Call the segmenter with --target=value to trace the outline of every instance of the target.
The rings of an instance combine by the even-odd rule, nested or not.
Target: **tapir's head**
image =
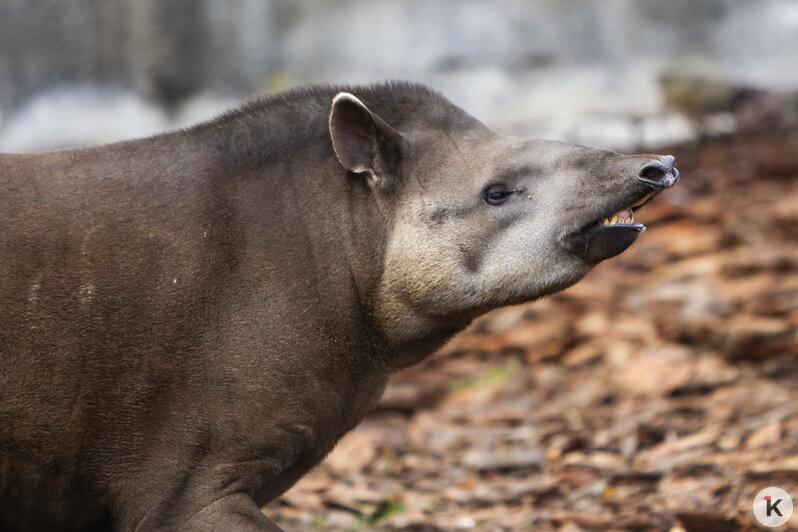
[[[380,287],[384,321],[399,321],[404,312],[414,313],[416,326],[460,316],[471,318],[494,307],[529,301],[572,285],[600,261],[617,255],[631,245],[646,228],[635,220],[635,211],[658,192],[675,184],[679,176],[672,156],[646,155],[625,156],[611,151],[548,141],[520,139],[499,135],[448,102],[431,106],[431,110],[414,110],[413,118],[383,117],[353,94],[339,93],[333,101],[329,124],[333,146],[340,163],[351,172],[362,173],[391,220]]]

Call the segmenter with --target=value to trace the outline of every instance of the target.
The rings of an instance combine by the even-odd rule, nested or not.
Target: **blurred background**
[[[1,0],[0,5],[0,151],[22,151],[81,145],[145,135],[207,119],[245,96],[311,82],[365,82],[395,77],[428,83],[484,121],[506,133],[532,135],[631,149],[641,144],[672,143],[695,136],[694,125],[673,111],[702,104],[681,99],[703,96],[719,111],[728,103],[727,85],[758,88],[793,89],[798,85],[798,4],[793,0],[668,0],[545,1],[503,0],[488,2],[469,0],[341,0]],[[723,132],[733,127],[727,116],[718,116],[707,126]]]
[[[396,375],[377,411],[341,442],[326,461],[265,510],[287,530],[616,530],[725,531],[758,529],[750,509],[755,493],[766,486],[778,486],[798,497],[798,4],[793,0],[538,0],[406,0],[0,0],[0,152],[66,148],[147,135],[208,119],[247,96],[313,82],[369,82],[388,78],[420,81],[435,88],[500,132],[627,150],[674,153],[683,180],[636,215],[649,229],[628,252],[600,266],[577,286],[532,305],[495,311],[477,322],[427,362]]]

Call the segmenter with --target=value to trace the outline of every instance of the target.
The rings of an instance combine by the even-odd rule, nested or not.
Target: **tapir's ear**
[[[371,112],[360,100],[350,93],[341,92],[333,99],[329,122],[330,133],[334,150],[339,161],[348,170],[355,173],[370,172],[379,180],[385,180],[397,175],[405,141],[402,135],[377,115]]]

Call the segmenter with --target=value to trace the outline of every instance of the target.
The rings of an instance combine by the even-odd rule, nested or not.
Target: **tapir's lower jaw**
[[[587,227],[579,232],[565,236],[562,241],[562,245],[566,250],[577,258],[589,264],[595,264],[619,254],[631,246],[646,228],[641,224],[607,225],[598,224]]]

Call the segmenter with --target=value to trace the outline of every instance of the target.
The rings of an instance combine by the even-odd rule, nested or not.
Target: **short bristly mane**
[[[427,119],[435,120],[439,116],[451,121],[453,109],[457,115],[468,116],[441,94],[425,86],[411,82],[391,81],[366,85],[342,85],[322,84],[290,89],[276,93],[256,95],[244,101],[241,105],[225,111],[213,119],[184,130],[188,132],[198,129],[222,127],[227,124],[240,123],[255,125],[262,125],[263,121],[278,117],[286,113],[286,109],[294,110],[290,114],[303,110],[312,114],[328,115],[332,100],[339,92],[348,92],[354,94],[363,101],[374,111],[391,123],[397,125],[411,120],[415,110],[424,108]]]

